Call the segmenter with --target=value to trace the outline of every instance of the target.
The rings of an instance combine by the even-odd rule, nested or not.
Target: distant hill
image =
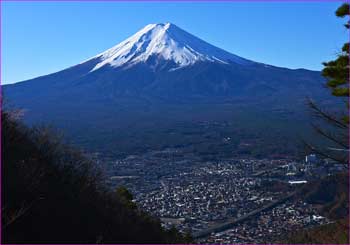
[[[119,192],[110,192],[104,184],[104,180],[94,163],[86,159],[78,152],[62,144],[58,138],[51,134],[44,128],[28,129],[15,120],[7,113],[2,113],[2,157],[1,161],[2,169],[2,243],[24,243],[28,244],[43,243],[170,243],[182,243],[190,241],[185,239],[175,230],[166,231],[162,229],[159,221],[152,218],[139,210]],[[125,196],[130,199],[130,195],[124,190]]]
[[[50,123],[65,130],[68,137],[74,142],[91,150],[111,152],[115,154],[133,154],[147,150],[180,146],[191,147],[198,152],[231,152],[261,155],[261,152],[254,152],[250,149],[241,149],[238,145],[246,140],[254,142],[253,149],[265,149],[270,154],[292,154],[298,134],[307,136],[308,130],[305,109],[306,96],[324,99],[328,92],[323,88],[324,80],[320,72],[301,69],[288,69],[255,62],[230,53],[212,45],[194,36],[171,23],[149,24],[129,38],[106,51],[70,68],[52,74],[2,87],[7,107],[23,109],[25,121],[29,123]],[[212,131],[208,126],[228,123],[233,125]],[[226,149],[222,142],[223,136],[234,139]],[[194,137],[189,137],[188,131],[207,130],[208,134],[189,132]],[[284,145],[283,149],[276,149],[279,145]]]

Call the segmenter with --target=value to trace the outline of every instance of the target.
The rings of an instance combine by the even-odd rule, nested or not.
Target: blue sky
[[[2,31],[1,36],[2,40],[2,84],[16,82],[55,72],[81,62],[113,46],[131,35],[149,23],[171,22],[208,42],[235,54],[252,60],[278,66],[293,68],[305,68],[315,70],[322,69],[321,62],[333,59],[348,37],[348,33],[343,26],[344,20],[335,17],[334,12],[342,2],[183,2],[42,2],[2,2]]]

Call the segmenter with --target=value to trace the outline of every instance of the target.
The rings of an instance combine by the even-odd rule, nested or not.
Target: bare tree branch
[[[348,129],[349,125],[345,123],[340,120],[335,116],[318,107],[312,99],[308,98],[308,103],[310,107],[314,112],[316,116],[331,123],[333,125],[343,129]]]
[[[303,140],[302,141],[307,148],[313,152],[317,154],[326,158],[328,158],[340,163],[343,163],[346,168],[349,169],[349,159],[347,157],[341,158],[340,158],[333,156],[335,155],[329,154],[324,150],[326,149],[320,149],[310,144]]]
[[[344,143],[340,138],[339,136],[338,139],[335,135],[330,132],[326,132],[325,130],[313,123],[311,124],[314,130],[318,133],[331,141],[344,148],[344,149],[348,149],[349,148],[349,144],[348,143],[346,138]]]
[[[6,217],[7,220],[3,226],[3,229],[7,228],[7,227],[15,222],[29,211],[34,205],[37,201],[42,199],[44,198],[38,198],[38,199],[31,202],[32,203],[26,204],[25,202],[23,203],[22,204],[20,208],[11,214],[7,214]],[[5,209],[3,209],[3,213],[6,214]]]

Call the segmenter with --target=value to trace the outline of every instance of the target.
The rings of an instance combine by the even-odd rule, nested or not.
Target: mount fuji
[[[233,121],[238,129],[240,124],[246,124],[244,118],[250,122],[263,115],[275,122],[281,118],[300,119],[305,110],[305,98],[310,95],[315,98],[324,97],[327,92],[323,88],[324,81],[320,72],[303,69],[287,69],[252,61],[230,53],[212,45],[170,23],[149,24],[132,36],[113,47],[79,64],[58,72],[3,87],[5,106],[23,109],[25,120],[30,123],[46,122],[62,128],[76,141],[84,145],[97,145],[105,149],[112,145],[119,149],[131,141],[146,148],[184,145],[183,142],[173,141],[167,132],[166,137],[161,137],[166,143],[162,144],[150,136],[145,137],[144,132],[150,132],[149,135],[158,134],[160,129],[168,130],[187,123],[218,122]],[[250,128],[259,128],[255,122]],[[246,115],[254,115],[253,119]],[[136,135],[142,135],[139,139]]]
[[[161,60],[171,62],[173,67],[170,71],[183,67],[189,66],[199,62],[215,62],[223,64],[235,63],[248,65],[254,63],[252,62],[227,52],[211,45],[190,34],[170,23],[163,24],[150,24],[145,27],[134,35],[112,48],[94,57],[102,60],[91,70],[94,71],[106,65],[114,67],[129,67],[141,63],[145,63],[154,57],[153,64],[149,64],[154,68],[158,65],[157,61]]]

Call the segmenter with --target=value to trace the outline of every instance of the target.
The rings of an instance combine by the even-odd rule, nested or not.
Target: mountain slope
[[[152,24],[148,25],[131,37],[108,50],[82,63],[59,72],[26,81],[18,84],[6,86],[4,90],[18,90],[21,94],[21,89],[25,90],[40,91],[56,92],[61,93],[60,89],[68,89],[74,91],[78,86],[79,90],[88,89],[93,87],[101,89],[105,88],[118,95],[154,95],[167,98],[163,93],[176,97],[183,96],[184,91],[190,97],[202,96],[208,99],[212,96],[241,96],[256,90],[260,92],[283,92],[289,89],[294,89],[293,93],[305,93],[310,87],[315,89],[320,87],[319,81],[322,80],[320,73],[302,69],[294,70],[276,67],[251,61],[229,53],[207,43],[172,24]],[[56,91],[46,91],[52,89]]]
[[[125,151],[133,152],[146,144],[150,148],[155,148],[188,144],[194,147],[199,143],[205,141],[220,145],[221,140],[218,135],[209,141],[200,136],[182,141],[183,135],[177,131],[179,124],[189,123],[195,128],[203,122],[235,122],[230,131],[233,135],[244,131],[261,138],[261,128],[271,125],[277,136],[287,137],[296,133],[284,133],[294,127],[305,127],[305,97],[311,95],[315,98],[323,98],[327,92],[322,88],[323,80],[319,72],[302,69],[293,70],[259,63],[242,58],[211,45],[170,23],[148,25],[131,37],[108,50],[77,65],[55,73],[3,87],[4,95],[9,107],[22,108],[25,112],[25,120],[30,123],[49,122],[65,130],[77,143],[102,148],[113,145],[130,145]],[[165,132],[176,127],[173,137]],[[165,145],[156,139],[156,135],[163,139],[167,139]],[[288,126],[290,120],[299,121],[293,127]],[[262,114],[265,120],[259,120]],[[148,132],[150,137],[143,135]],[[237,141],[231,148],[237,146]]]

